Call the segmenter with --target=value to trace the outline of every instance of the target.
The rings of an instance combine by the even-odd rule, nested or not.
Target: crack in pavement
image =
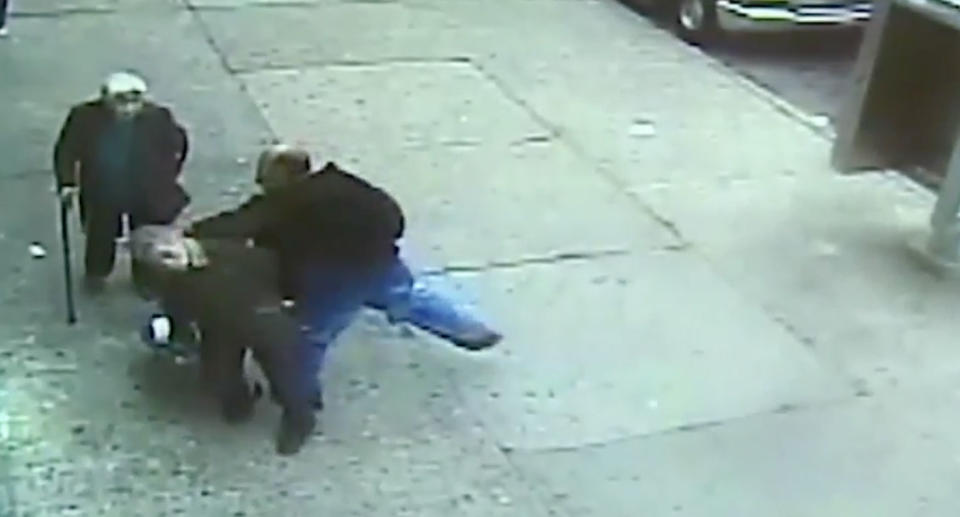
[[[218,59],[226,75],[232,79],[237,86],[239,90],[247,99],[250,103],[273,140],[279,142],[280,138],[278,133],[247,87],[246,83],[241,79],[238,73],[234,72],[231,68],[227,54],[217,43],[215,37],[198,10],[190,3],[190,0],[179,0],[185,11],[190,13],[200,32],[204,40]]]
[[[170,3],[169,5],[154,5],[134,7],[99,6],[78,6],[36,10],[18,9],[9,13],[9,17],[14,18],[26,19],[30,18],[51,19],[65,18],[73,16],[94,15],[105,15],[131,13],[182,12],[188,10],[181,4]]]
[[[484,437],[483,441],[494,448],[508,468],[513,472],[519,482],[525,487],[532,498],[534,504],[538,506],[539,513],[545,516],[555,517],[561,513],[569,517],[575,517],[569,512],[548,503],[548,496],[545,492],[545,488],[542,484],[535,481],[528,471],[523,468],[515,459],[509,450],[497,441],[495,433],[491,429],[491,425],[486,422],[477,411],[473,410],[469,401],[464,392],[464,386],[453,373],[452,369],[447,369],[444,374],[447,383],[451,388],[454,397],[461,407],[468,408],[469,419],[480,429]]]
[[[227,4],[209,4],[195,3],[190,0],[186,0],[185,3],[189,8],[200,11],[235,11],[250,8],[262,9],[281,8],[313,8],[322,9],[328,7],[332,4],[319,2],[313,0],[281,0],[275,1],[251,0],[231,5]],[[332,5],[349,5],[353,4],[376,5],[404,5],[394,0],[342,0]]]
[[[108,14],[117,13],[119,10],[115,8],[103,7],[71,7],[58,9],[41,11],[17,11],[10,13],[10,17],[15,18],[61,18],[76,15],[85,15]]]
[[[386,67],[394,65],[421,65],[472,64],[472,57],[454,55],[447,57],[429,57],[403,56],[378,59],[336,59],[308,61],[292,64],[270,64],[246,67],[229,67],[230,71],[242,75],[249,75],[262,72],[287,71],[295,71],[319,68],[366,68]]]
[[[678,242],[678,246],[686,247],[690,244],[673,221],[657,212],[633,191],[629,187],[626,183],[608,170],[573,138],[568,137],[559,126],[542,115],[524,99],[513,91],[507,84],[481,64],[471,58],[470,63],[486,78],[499,89],[502,94],[520,107],[539,124],[550,133],[550,138],[564,143],[569,150],[582,160],[589,164],[593,170],[615,187],[618,191],[622,193],[647,215],[660,225]]]
[[[508,456],[515,453],[542,454],[577,452],[598,449],[628,442],[654,439],[724,427],[780,415],[804,413],[810,413],[826,409],[846,406],[863,401],[865,397],[852,392],[851,394],[809,403],[784,403],[772,408],[725,418],[703,420],[681,424],[654,431],[636,433],[603,440],[594,441],[573,445],[567,445],[538,448],[520,448],[502,444],[497,444],[501,451]]]
[[[437,268],[429,268],[418,272],[422,276],[439,276],[460,273],[480,273],[501,270],[507,270],[539,265],[550,265],[576,261],[584,261],[630,255],[633,250],[625,249],[612,249],[608,250],[582,251],[563,252],[536,257],[530,257],[512,260],[495,261],[474,265],[462,265],[444,266]],[[664,247],[663,250],[672,251],[669,247]]]

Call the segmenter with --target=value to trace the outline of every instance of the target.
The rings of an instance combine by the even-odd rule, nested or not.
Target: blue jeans
[[[398,258],[382,269],[358,269],[317,266],[304,268],[297,279],[297,318],[304,329],[311,353],[299,378],[313,381],[322,370],[328,348],[364,307],[382,311],[392,324],[407,323],[436,336],[453,341],[469,334],[488,330],[487,325],[474,314],[421,279],[416,278],[402,259]],[[160,314],[167,314],[172,318],[175,334],[181,334],[190,318],[176,307],[162,303]],[[152,341],[145,326],[142,339],[155,348],[162,348],[177,353],[186,353],[185,343],[173,343],[168,346],[160,346]]]
[[[301,274],[297,304],[298,318],[306,330],[309,342],[313,345],[314,355],[309,367],[318,374],[322,369],[327,349],[339,335],[353,320],[362,308],[367,307],[384,312],[391,323],[407,323],[442,338],[454,341],[468,333],[486,330],[487,326],[475,315],[414,277],[408,266],[398,257],[384,269],[377,271],[362,271],[324,267],[309,268]]]

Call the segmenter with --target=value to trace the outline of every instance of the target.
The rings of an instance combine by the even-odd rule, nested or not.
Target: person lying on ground
[[[272,397],[283,409],[276,445],[278,453],[286,455],[297,453],[314,430],[315,417],[311,402],[315,383],[312,348],[306,341],[297,321],[283,310],[275,255],[267,249],[250,247],[238,242],[187,238],[179,229],[167,226],[142,226],[131,234],[131,254],[142,263],[144,284],[173,318],[174,324],[186,327],[195,325],[198,332],[200,361],[204,379],[213,388],[225,419],[231,422],[243,422],[251,416],[257,395],[244,377],[243,364],[245,354],[249,349],[267,377]]]

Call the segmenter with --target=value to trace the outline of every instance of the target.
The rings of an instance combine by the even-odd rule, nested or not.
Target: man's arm
[[[389,214],[393,232],[393,236],[396,241],[402,238],[404,234],[406,225],[405,217],[401,208],[395,199],[384,191],[382,191],[385,198],[383,201],[384,207],[384,213]]]
[[[174,122],[176,135],[176,155],[178,160],[177,167],[178,176],[182,169],[188,155],[189,147],[189,140],[187,132],[184,127]]]
[[[80,157],[81,114],[77,107],[72,107],[60,130],[54,149],[54,154],[53,158],[56,183],[58,188],[77,186],[78,181],[77,174],[77,168]]]
[[[174,171],[175,176],[179,177],[189,152],[189,138],[186,129],[178,122],[169,108],[161,106],[156,106],[160,114],[160,119],[166,139],[165,142],[166,148],[173,156],[176,161],[176,167]]]
[[[268,208],[263,197],[258,195],[253,197],[235,210],[223,212],[219,214],[202,219],[193,223],[187,231],[188,235],[198,238],[251,239],[255,238],[267,223]]]
[[[173,116],[171,112],[167,109],[167,114],[172,128],[174,153],[177,158],[177,174],[179,175],[187,158],[189,150],[189,138],[186,130]]]

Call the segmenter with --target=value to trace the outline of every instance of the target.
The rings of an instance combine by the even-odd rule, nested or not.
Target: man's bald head
[[[283,144],[276,144],[265,150],[260,154],[257,165],[256,182],[266,191],[282,188],[306,177],[311,171],[312,166],[310,156],[306,150]]]

